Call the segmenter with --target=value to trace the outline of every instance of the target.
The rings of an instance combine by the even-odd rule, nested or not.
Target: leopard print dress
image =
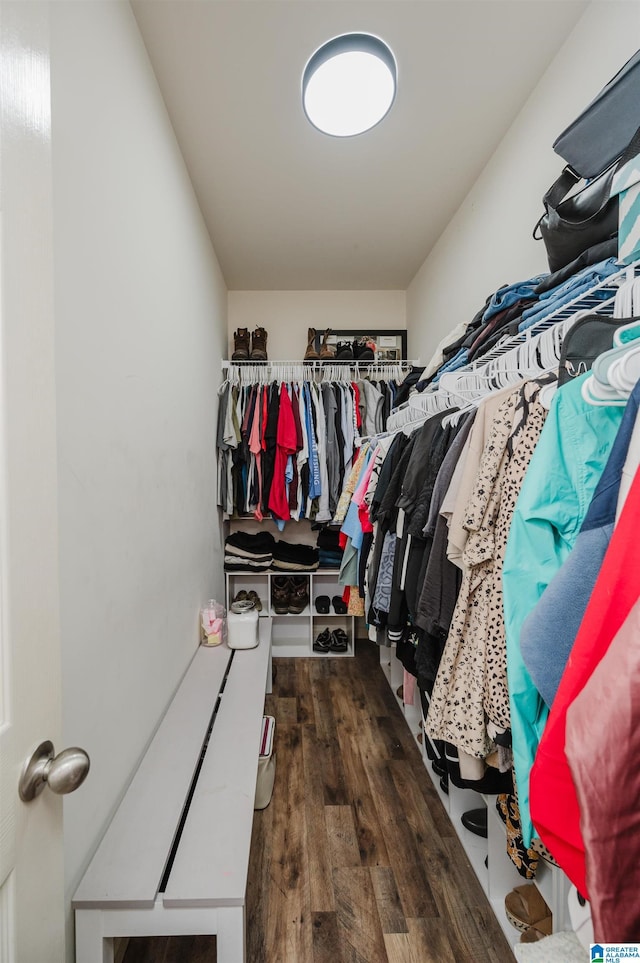
[[[524,384],[504,401],[496,413],[483,454],[479,471],[467,508],[464,526],[469,534],[463,557],[464,575],[450,630],[435,681],[427,723],[429,736],[450,742],[463,752],[483,759],[496,748],[486,727],[501,732],[510,727],[510,716],[506,666],[506,644],[503,612],[502,567],[512,515],[525,473],[543,427],[547,412],[538,400],[541,384],[532,381]]]

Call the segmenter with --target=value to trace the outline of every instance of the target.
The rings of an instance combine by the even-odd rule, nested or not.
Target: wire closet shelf
[[[384,380],[402,380],[411,368],[420,365],[418,360],[389,360],[381,361],[361,360],[351,360],[339,361],[334,359],[306,361],[297,360],[249,361],[222,360],[222,368],[226,373],[226,381],[236,384],[268,384],[275,381],[288,382],[316,381],[321,382],[347,382],[373,377]]]
[[[640,260],[624,267],[525,330],[503,340],[480,359],[451,372],[443,373],[438,384],[411,395],[409,400],[392,412],[387,421],[387,431],[392,431],[453,407],[470,404],[485,394],[488,388],[506,386],[519,377],[533,376],[557,367],[565,334],[583,314],[596,312],[605,316],[613,316],[616,296],[622,284],[640,276]]]

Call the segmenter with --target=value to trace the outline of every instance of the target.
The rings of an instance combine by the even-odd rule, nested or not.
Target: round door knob
[[[80,786],[88,774],[90,766],[89,756],[83,749],[76,747],[65,749],[55,757],[53,744],[47,740],[39,745],[25,765],[19,784],[19,796],[25,802],[31,801],[39,795],[47,784],[55,794],[66,794],[72,792]]]

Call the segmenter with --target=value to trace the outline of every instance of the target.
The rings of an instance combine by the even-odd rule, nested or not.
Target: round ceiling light
[[[397,68],[395,58],[390,48],[379,38],[363,33],[351,33],[338,36],[322,45],[310,58],[304,70],[302,84],[302,95],[304,111],[311,124],[324,133],[339,137],[347,137],[362,133],[372,128],[386,116],[395,99],[397,80]]]

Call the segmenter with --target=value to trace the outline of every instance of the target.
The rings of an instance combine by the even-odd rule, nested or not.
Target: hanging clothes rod
[[[267,367],[274,366],[292,366],[303,365],[307,368],[321,369],[328,365],[338,365],[355,368],[400,366],[405,367],[416,367],[420,365],[420,360],[394,360],[390,359],[377,361],[373,360],[341,360],[328,358],[320,360],[304,361],[300,359],[290,360],[270,360],[264,361],[250,360],[221,360],[222,370],[226,370],[229,366],[242,365],[258,365]]]
[[[464,383],[468,376],[492,378],[506,371],[501,362],[516,356],[518,349],[526,350],[527,346],[535,348],[545,335],[553,336],[554,331],[562,335],[571,324],[578,312],[596,312],[608,317],[614,313],[615,297],[622,284],[640,276],[640,260],[613,274],[527,329],[503,340],[490,351],[474,362],[442,375],[440,384],[431,385],[422,392],[411,395],[408,401],[394,409],[387,420],[387,430],[405,426],[423,419],[426,413],[434,413],[451,404],[456,404],[455,389]]]
[[[624,282],[640,276],[640,260],[630,265],[621,267],[619,271],[603,280],[544,318],[523,331],[502,340],[491,350],[476,360],[455,370],[452,374],[461,375],[482,371],[488,363],[494,361],[513,349],[524,344],[553,326],[572,317],[579,311],[588,311],[610,316],[613,312],[615,296],[619,288]],[[434,384],[416,395],[424,397],[437,395],[443,389]],[[404,410],[413,407],[410,400],[395,408],[391,415],[392,419]]]

